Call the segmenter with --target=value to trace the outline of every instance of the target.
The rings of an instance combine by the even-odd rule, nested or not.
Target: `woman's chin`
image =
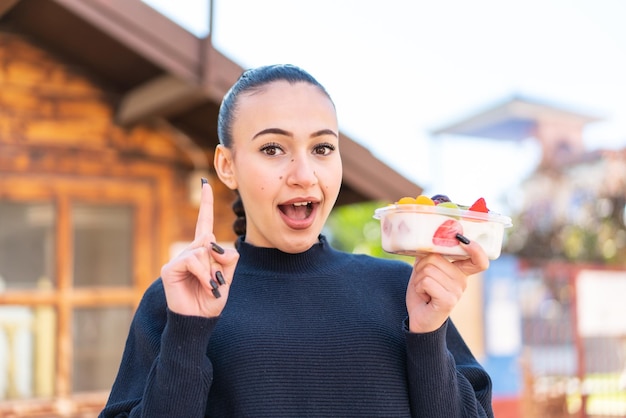
[[[316,231],[310,230],[303,233],[301,233],[305,231],[299,231],[299,233],[295,234],[284,240],[283,240],[278,249],[286,253],[294,254],[304,252],[311,248],[311,247],[319,242],[319,236],[321,231]]]

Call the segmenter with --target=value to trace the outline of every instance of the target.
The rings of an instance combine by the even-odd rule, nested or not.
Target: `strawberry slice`
[[[463,229],[461,224],[455,220],[451,219],[445,221],[438,227],[433,236],[432,240],[433,244],[441,246],[451,247],[455,246],[460,244],[456,237],[457,234],[463,234]]]
[[[486,205],[485,199],[481,197],[474,204],[470,206],[468,210],[472,211],[488,213],[489,211]]]

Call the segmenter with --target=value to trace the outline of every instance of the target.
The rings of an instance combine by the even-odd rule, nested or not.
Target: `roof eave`
[[[138,63],[148,67],[138,75],[127,73],[137,68],[112,65],[100,73],[106,76],[117,77],[121,87],[120,93],[122,97],[116,110],[117,123],[130,125],[156,117],[164,118],[170,123],[183,126],[191,122],[190,129],[200,129],[194,139],[202,142],[204,147],[212,145],[203,137],[210,136],[212,142],[215,138],[214,126],[206,124],[205,111],[215,112],[224,95],[244,70],[211,45],[210,38],[198,38],[152,8],[139,0],[128,0],[112,2],[107,0],[47,0],[87,24],[87,29],[95,29],[97,34],[111,40],[106,46],[114,48],[106,52],[113,55],[118,47],[123,45],[124,53],[143,58]],[[395,200],[400,196],[419,194],[422,189],[376,158],[364,147],[342,134],[342,155],[344,167],[344,184],[350,191],[362,195],[362,200]],[[10,16],[10,11],[19,5],[30,6],[20,10],[21,19],[30,19],[30,24],[42,16],[35,6],[40,3],[28,3],[18,0],[0,0],[0,18]],[[97,66],[114,58],[96,54],[89,60],[81,60],[86,65]],[[72,38],[63,37],[64,26],[51,33],[67,44],[59,44],[73,48]],[[74,56],[80,60],[82,51],[75,50]],[[349,200],[358,200],[358,195],[353,195]],[[128,78],[135,81],[123,83]]]

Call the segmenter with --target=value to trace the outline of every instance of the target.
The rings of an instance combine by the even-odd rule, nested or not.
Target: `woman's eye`
[[[260,150],[264,153],[269,156],[275,156],[280,154],[284,152],[283,151],[281,147],[277,144],[270,143],[263,146]]]
[[[333,151],[335,150],[335,146],[329,143],[325,143],[321,144],[318,144],[314,149],[314,154],[323,156],[328,155]]]

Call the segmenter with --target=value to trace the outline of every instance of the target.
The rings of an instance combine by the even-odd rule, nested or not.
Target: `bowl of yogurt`
[[[420,196],[413,202],[403,198],[398,202],[375,210],[374,217],[380,221],[381,231],[381,241],[383,250],[390,253],[413,256],[417,256],[432,253],[439,253],[450,259],[461,259],[469,257],[462,244],[468,240],[478,242],[491,260],[497,259],[501,253],[505,229],[512,226],[511,218],[488,210],[481,199],[471,206],[464,206],[446,202],[430,203]],[[482,205],[477,204],[480,200]]]

